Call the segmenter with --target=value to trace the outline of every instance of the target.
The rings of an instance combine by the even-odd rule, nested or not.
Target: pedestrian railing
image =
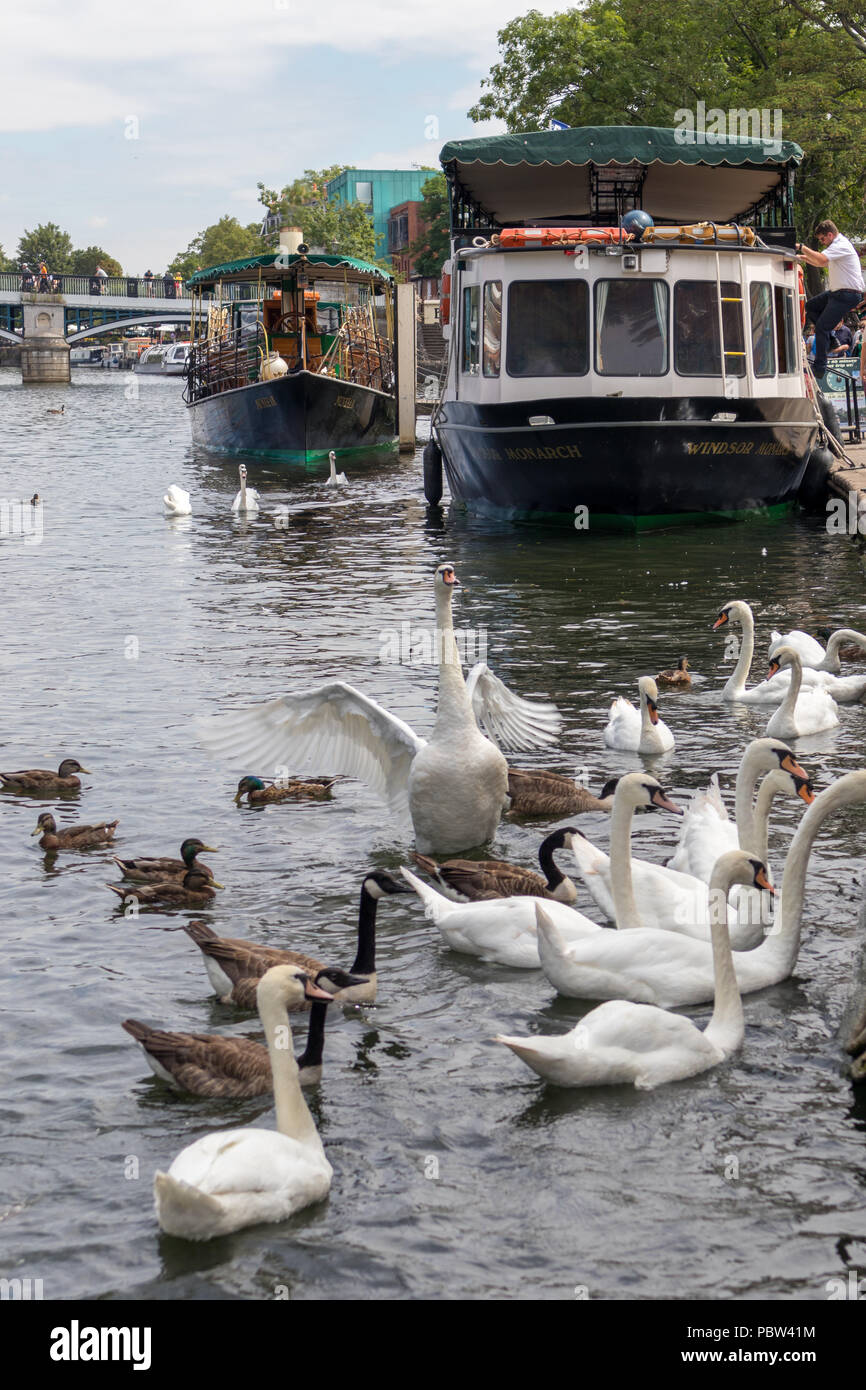
[[[44,293],[97,296],[108,295],[141,299],[185,299],[189,296],[184,285],[161,277],[104,277],[93,275],[55,275],[41,276],[36,272],[30,274],[17,272],[0,272],[0,290],[29,293]]]

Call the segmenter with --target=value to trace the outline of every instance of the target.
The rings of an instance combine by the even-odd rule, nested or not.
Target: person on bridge
[[[151,297],[153,292],[152,288],[153,274],[148,268],[143,277],[146,283],[146,296]]]
[[[98,263],[97,265],[94,274],[96,278],[102,281],[109,279],[108,272],[106,272]],[[99,287],[99,293],[105,293],[106,287],[103,283]]]
[[[835,324],[862,299],[866,288],[858,255],[849,239],[842,235],[832,221],[824,220],[816,228],[816,236],[824,250],[817,252],[802,243],[796,247],[801,263],[828,269],[828,290],[808,300],[805,311],[815,326],[815,355],[814,374],[819,381],[826,371],[828,352],[830,348],[830,333]]]
[[[40,263],[39,272],[39,292],[49,293],[52,292],[53,286],[45,261]]]
[[[164,289],[164,294],[166,298],[175,298],[175,282],[173,274],[167,270],[164,275],[163,279]]]

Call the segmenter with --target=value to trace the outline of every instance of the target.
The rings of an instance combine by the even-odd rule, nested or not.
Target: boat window
[[[463,339],[462,368],[463,372],[472,375],[478,375],[479,369],[479,297],[480,287],[476,285],[463,288]]]
[[[496,377],[500,376],[501,350],[502,288],[502,281],[485,282],[483,306],[484,310],[482,354],[482,373],[484,377]]]
[[[509,287],[506,369],[509,376],[522,377],[585,375],[589,366],[588,288],[584,280],[514,281]]]
[[[799,335],[797,331],[797,321],[795,314],[794,290],[778,285],[774,287],[775,307],[776,339],[778,347],[778,366],[780,374],[794,374],[800,372]]]
[[[654,376],[666,374],[668,366],[668,287],[662,280],[637,280],[632,277],[627,279],[605,279],[597,281],[595,286],[596,370],[599,374],[622,376]]]
[[[751,329],[754,373],[758,377],[775,376],[775,363],[771,287],[769,283],[760,282],[750,285]]]
[[[676,282],[674,294],[675,371],[684,376],[722,376],[719,339],[719,306],[717,288],[715,281],[680,281]],[[734,282],[721,281],[721,303],[725,356],[725,375],[735,377],[744,377],[746,369],[741,286]]]

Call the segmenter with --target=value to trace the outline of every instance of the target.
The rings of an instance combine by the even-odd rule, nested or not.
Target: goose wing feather
[[[486,734],[501,748],[523,751],[555,742],[561,728],[561,717],[554,704],[528,701],[514,694],[490,669],[485,662],[478,662],[472,667],[466,679],[466,686],[477,722]]]

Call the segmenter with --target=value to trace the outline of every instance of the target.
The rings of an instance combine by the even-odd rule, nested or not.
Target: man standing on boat
[[[818,252],[800,243],[796,248],[801,262],[823,268],[828,268],[828,290],[807,301],[806,312],[815,325],[815,353],[814,374],[819,379],[825,374],[830,343],[830,333],[835,324],[863,298],[866,288],[858,255],[849,239],[842,235],[832,221],[824,220],[816,227],[816,235],[824,250]]]

